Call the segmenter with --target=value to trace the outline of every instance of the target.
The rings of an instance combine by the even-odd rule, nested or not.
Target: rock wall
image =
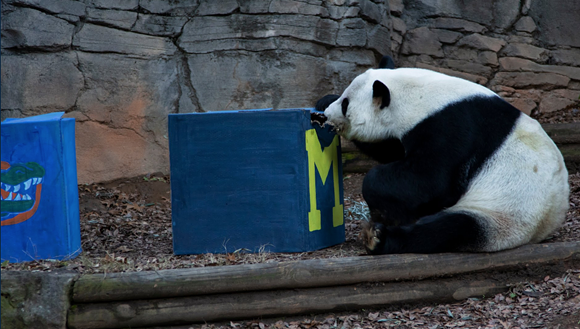
[[[529,0],[463,1],[411,0],[302,0],[193,1],[141,0],[2,0],[2,119],[59,111],[77,119],[77,148],[79,183],[85,183],[139,175],[160,171],[168,173],[167,114],[258,108],[310,107],[322,95],[341,92],[355,76],[376,65],[383,54],[392,54],[399,66],[424,67],[467,78],[492,88],[525,112],[559,110],[577,101],[580,87],[580,27],[580,0]]]
[[[2,6],[2,118],[26,116],[54,111],[67,111],[67,116],[77,118],[77,147],[79,182],[84,183],[139,175],[159,171],[168,172],[167,114],[174,113],[260,108],[311,107],[319,96],[345,87],[355,74],[375,65],[380,54],[389,53],[388,3],[336,1],[332,2],[279,0],[265,1],[237,1],[91,0],[81,1],[59,0],[4,0]]]
[[[392,51],[398,55],[398,63],[403,66],[428,68],[483,84],[495,91],[525,113],[557,111],[578,104],[580,92],[580,10],[580,0],[554,0],[550,1],[532,0],[515,1],[511,0],[482,1],[474,0],[452,1],[423,0],[395,0],[391,2],[392,40]]]

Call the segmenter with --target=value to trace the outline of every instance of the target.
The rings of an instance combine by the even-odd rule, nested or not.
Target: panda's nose
[[[344,116],[346,117],[347,110],[348,108],[349,102],[348,98],[344,98],[341,105],[343,117]]]

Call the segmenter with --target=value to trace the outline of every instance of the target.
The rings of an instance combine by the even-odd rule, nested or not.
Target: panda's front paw
[[[361,238],[364,244],[366,249],[369,254],[373,254],[377,252],[377,248],[382,245],[381,240],[381,232],[383,225],[371,221],[367,222],[364,222],[361,232]]]

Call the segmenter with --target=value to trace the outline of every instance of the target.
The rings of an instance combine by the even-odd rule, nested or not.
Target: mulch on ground
[[[168,177],[161,175],[154,175],[118,180],[111,182],[79,186],[82,252],[79,257],[68,261],[53,261],[47,260],[16,264],[3,264],[3,269],[31,270],[51,270],[57,268],[64,268],[83,273],[96,273],[184,268],[312,259],[356,256],[367,254],[358,238],[361,222],[368,219],[368,209],[362,198],[361,187],[364,174],[346,174],[344,179],[346,243],[312,252],[296,253],[271,253],[267,252],[249,253],[244,251],[224,250],[224,254],[173,255],[170,195],[170,186]],[[571,206],[564,226],[545,242],[580,241],[580,174],[569,175],[571,187]]]

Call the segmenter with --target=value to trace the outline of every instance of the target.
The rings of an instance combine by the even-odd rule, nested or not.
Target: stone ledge
[[[565,76],[572,79],[576,80],[580,80],[580,68],[578,67],[565,66],[553,65],[544,65],[538,64],[532,61],[525,59],[513,57],[504,57],[499,59],[501,70],[508,71],[513,71],[547,73],[553,73]]]
[[[520,72],[498,72],[492,80],[490,85],[502,85],[517,88],[526,88],[533,87],[548,90],[559,88],[566,87],[570,81],[570,78],[564,75],[552,73],[521,72]]]
[[[64,20],[43,13],[37,10],[27,8],[23,8],[18,11],[15,11],[2,16],[2,49],[13,48],[25,48],[27,47],[44,49],[46,51],[56,51],[70,47],[74,29],[74,25],[70,24]]]
[[[177,49],[170,39],[166,38],[145,35],[92,24],[85,24],[81,30],[74,36],[72,45],[80,50],[86,52],[109,53],[116,53],[141,56],[145,58],[154,57],[168,57],[174,55]]]
[[[66,329],[67,314],[70,307],[70,297],[74,281],[79,277],[78,273],[65,271],[52,272],[2,271],[1,280],[1,289],[2,293],[1,300],[1,327],[15,329],[37,328],[56,329]]]

